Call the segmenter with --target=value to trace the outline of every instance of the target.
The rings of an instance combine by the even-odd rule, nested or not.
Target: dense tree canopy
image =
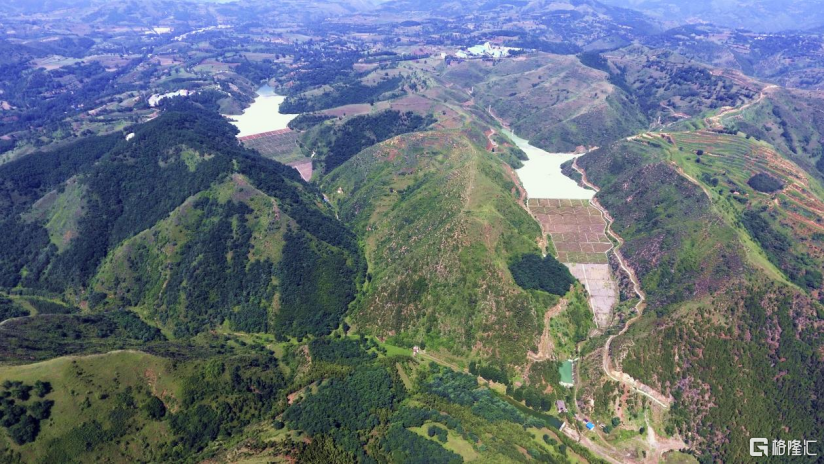
[[[779,190],[783,188],[783,184],[778,180],[768,174],[762,173],[757,173],[748,180],[748,185],[758,191],[766,193],[771,193]]]
[[[558,295],[563,295],[567,293],[570,287],[575,281],[574,277],[570,274],[569,270],[552,256],[548,255],[542,258],[540,256],[532,254],[528,254],[521,257],[521,259],[510,265],[510,270],[514,279],[518,285],[525,289],[541,290]]]

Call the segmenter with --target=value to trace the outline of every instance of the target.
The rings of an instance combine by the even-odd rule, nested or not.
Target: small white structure
[[[128,141],[132,140],[135,136],[135,134],[134,133],[130,133],[126,135],[125,140]]]
[[[195,92],[184,89],[164,94],[154,94],[148,99],[148,103],[150,107],[154,107],[158,105],[163,99],[170,98],[180,96],[186,97],[194,94]]]
[[[183,34],[172,39],[175,41],[181,41],[192,35],[208,31],[215,30],[228,29],[233,26],[227,25],[219,25],[217,26],[210,26],[194,30]]]

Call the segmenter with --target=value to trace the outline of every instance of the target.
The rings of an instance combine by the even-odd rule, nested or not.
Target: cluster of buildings
[[[493,45],[488,41],[483,44],[470,47],[465,50],[460,50],[455,53],[456,58],[465,59],[472,57],[481,58],[502,58],[510,55],[511,52],[515,51],[519,51],[522,49],[495,45]]]

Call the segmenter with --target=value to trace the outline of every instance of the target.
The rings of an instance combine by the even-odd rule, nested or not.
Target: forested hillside
[[[160,118],[134,129],[134,139],[94,138],[57,151],[35,155],[3,166],[6,218],[2,261],[4,286],[25,288],[64,297],[96,311],[125,307],[136,309],[148,321],[167,327],[171,336],[189,336],[227,322],[237,330],[295,335],[327,333],[337,326],[354,294],[362,272],[360,254],[354,235],[323,210],[317,189],[303,183],[295,170],[246,151],[235,141],[236,130],[223,118],[188,102],[169,107]],[[78,210],[44,206],[72,204],[68,196],[77,196]],[[52,229],[68,222],[70,226],[55,235]],[[39,214],[24,214],[31,207]]]
[[[823,307],[813,299],[822,283],[818,276],[814,288],[787,282],[795,278],[769,257],[775,253],[750,225],[762,194],[737,185],[738,169],[749,169],[733,161],[747,151],[736,151],[735,139],[745,142],[744,136],[705,135],[709,144],[700,146],[697,134],[675,134],[671,139],[650,136],[614,144],[584,156],[579,162],[591,181],[602,187],[597,197],[616,219],[614,228],[626,241],[623,251],[631,266],[636,270],[650,301],[642,320],[613,342],[610,355],[627,374],[675,398],[668,424],[672,431],[679,431],[704,457],[721,456],[733,461],[745,459],[748,451],[738,446],[750,436],[814,436],[821,433],[824,420],[817,407],[816,391],[821,388],[822,362],[815,352],[821,348],[820,330],[816,329]],[[777,236],[794,233],[766,225]],[[772,216],[783,214],[781,207],[773,207]],[[704,160],[711,146],[716,157]],[[669,151],[679,164],[667,163]],[[692,182],[684,170],[701,180]],[[783,253],[794,253],[789,247]]]

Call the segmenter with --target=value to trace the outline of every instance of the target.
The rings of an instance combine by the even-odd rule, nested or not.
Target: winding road
[[[704,119],[706,126],[711,129],[723,129],[723,125],[721,121],[723,117],[728,116],[733,113],[740,112],[756,104],[760,103],[769,92],[779,87],[773,84],[769,84],[761,89],[758,97],[742,105],[735,107],[728,106],[722,107],[718,113]]]
[[[626,263],[619,249],[624,243],[624,239],[612,230],[613,219],[608,212],[599,202],[594,196],[589,202],[600,211],[606,223],[606,232],[620,244],[616,247],[612,247],[612,250],[621,267],[631,279],[634,291],[640,300],[635,306],[636,316],[628,320],[619,333],[609,336],[603,348],[602,365],[604,372],[610,379],[623,384],[635,391],[649,398],[665,409],[670,409],[671,403],[669,398],[646,385],[634,379],[629,375],[611,367],[609,352],[611,343],[615,337],[626,333],[630,326],[640,318],[646,306],[646,296],[635,273]],[[582,176],[582,183],[598,192],[600,189],[589,181],[584,170],[579,167],[576,158],[571,166]]]

